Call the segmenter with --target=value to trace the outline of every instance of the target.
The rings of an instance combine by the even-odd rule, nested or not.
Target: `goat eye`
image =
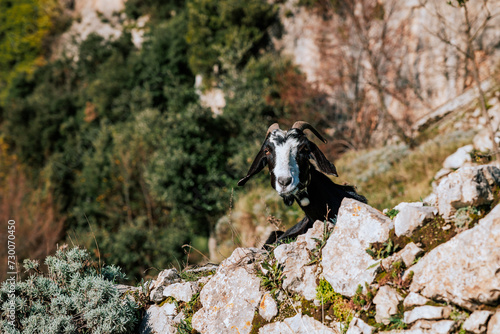
[[[307,143],[305,143],[301,145],[298,147],[299,152],[300,151],[308,152],[309,151]]]
[[[271,153],[269,149],[267,148],[265,148],[264,151],[265,154],[268,155]]]

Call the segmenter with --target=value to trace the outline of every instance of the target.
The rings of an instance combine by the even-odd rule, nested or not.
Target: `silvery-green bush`
[[[72,249],[61,249],[53,256],[48,256],[45,261],[47,268],[46,275],[40,270],[38,262],[29,260],[24,260],[24,269],[31,274],[26,280],[18,281],[15,287],[15,295],[16,319],[14,328],[7,320],[7,314],[9,299],[9,285],[4,281],[0,288],[0,303],[1,307],[0,326],[0,332],[7,333],[133,333],[139,319],[139,312],[135,303],[132,299],[121,295],[115,286],[115,281],[125,276],[117,266],[105,266],[101,268],[92,261],[88,251],[76,247]]]

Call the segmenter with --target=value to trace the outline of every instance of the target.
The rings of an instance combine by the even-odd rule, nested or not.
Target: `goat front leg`
[[[278,238],[277,241],[283,241],[287,239],[294,239],[298,236],[305,233],[312,226],[314,222],[308,217],[306,216],[298,223],[291,228],[289,229]]]

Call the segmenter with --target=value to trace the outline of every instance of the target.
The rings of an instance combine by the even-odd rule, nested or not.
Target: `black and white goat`
[[[253,162],[246,176],[237,183],[242,187],[251,177],[259,172],[268,164],[271,176],[271,184],[283,199],[286,205],[291,206],[296,200],[306,215],[300,222],[285,232],[278,231],[271,234],[265,245],[289,238],[294,238],[308,230],[316,220],[324,220],[327,216],[331,218],[336,216],[342,201],[344,197],[352,198],[365,203],[367,202],[366,197],[357,194],[353,186],[335,184],[324,174],[338,176],[335,166],[330,162],[315,144],[306,137],[304,130],[308,129],[321,140],[326,143],[326,141],[313,126],[306,122],[298,121],[287,131],[282,131],[277,123],[270,126],[267,132],[265,141]]]

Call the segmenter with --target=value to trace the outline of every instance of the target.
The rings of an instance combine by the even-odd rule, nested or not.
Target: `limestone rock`
[[[492,316],[493,312],[485,310],[483,311],[474,311],[469,317],[463,324],[463,328],[468,331],[477,334],[482,334],[486,332],[487,328],[487,323],[491,316]]]
[[[443,167],[446,168],[453,169],[457,169],[463,166],[467,162],[471,162],[471,157],[469,153],[474,149],[474,145],[468,145],[461,147],[454,153],[446,158],[443,164]]]
[[[184,283],[175,283],[168,286],[164,288],[163,293],[163,297],[172,297],[179,301],[189,302],[196,293],[199,292],[200,288],[196,282],[186,282]]]
[[[403,304],[405,308],[409,308],[415,306],[421,306],[426,304],[429,300],[429,299],[422,296],[414,292],[410,292],[406,297],[404,300]]]
[[[497,309],[497,310],[490,319],[488,323],[487,332],[487,334],[495,334],[500,333],[500,309]]]
[[[393,226],[393,222],[379,211],[366,204],[345,197],[339,210],[336,226],[323,249],[322,258],[323,275],[332,286],[335,291],[349,297],[354,296],[358,285],[370,284],[374,280],[375,274],[379,266],[370,267],[378,262],[364,251],[373,243],[386,241],[389,236],[389,231]]]
[[[150,306],[146,312],[141,323],[139,331],[140,334],[155,334],[153,333],[172,334],[177,333],[177,329],[174,324],[173,319],[177,313],[176,314],[176,309],[175,304],[171,303],[167,303],[161,306],[155,305]]]
[[[201,309],[194,314],[192,321],[193,328],[202,334],[207,333],[238,333],[242,334],[251,332],[253,318],[262,296],[260,289],[261,280],[255,275],[253,265],[251,262],[256,260],[261,254],[261,250],[248,248],[249,249],[237,248],[229,258],[222,262],[216,273],[203,288],[200,293],[200,300],[203,306]]]
[[[399,302],[403,300],[403,299],[398,293],[395,289],[385,285],[380,288],[377,293],[373,301],[376,306],[376,314],[375,318],[377,322],[387,325],[390,323],[390,317],[397,313],[398,309],[397,309]]]
[[[395,230],[396,236],[410,236],[415,229],[421,226],[426,222],[434,218],[437,213],[437,207],[421,206],[410,205],[406,205],[401,207],[400,211],[394,219]]]
[[[411,329],[414,330],[423,330],[427,334],[448,334],[452,332],[456,327],[456,323],[452,320],[431,321],[427,320],[419,320],[414,323]]]
[[[489,204],[493,201],[494,197],[492,188],[495,184],[500,186],[500,169],[494,166],[483,165],[475,167],[464,167],[449,175],[442,180],[436,190],[438,201],[438,209],[445,219],[450,219],[458,208],[469,206],[477,206],[485,204]]]
[[[312,333],[319,334],[342,334],[337,328],[329,328],[313,318],[306,315],[297,314],[294,317],[288,318],[281,322],[277,322],[265,325],[259,329],[259,334],[281,334],[285,333],[294,334],[308,334]]]
[[[493,151],[495,147],[497,150],[498,148],[498,140],[500,136],[497,134],[495,137],[495,143],[493,144],[490,139],[490,137],[488,131],[484,130],[482,131],[481,131],[475,136],[473,140],[473,144],[475,149],[482,152],[486,152]]]
[[[409,269],[414,272],[413,280],[410,287],[410,291],[419,293],[428,298],[450,302],[470,310],[476,309],[479,304],[490,304],[495,305],[500,300],[500,274],[500,238],[500,205],[497,205],[487,216],[480,220],[478,225],[456,236],[447,242],[438,246],[427,254],[416,264]]]
[[[160,272],[157,278],[153,283],[151,287],[150,300],[156,303],[159,303],[165,299],[165,296],[163,295],[163,291],[165,287],[173,283],[179,282],[181,279],[179,274],[176,269],[167,269]]]
[[[451,310],[447,307],[443,307],[433,306],[425,305],[427,306],[421,306],[417,307],[410,311],[406,311],[404,314],[404,323],[410,324],[418,320],[439,320],[448,318]]]
[[[355,317],[354,316],[349,325],[349,327],[346,333],[347,334],[372,334],[375,328],[367,324],[362,320],[359,318]]]
[[[267,292],[263,295],[263,296],[261,301],[259,305],[259,314],[267,321],[269,321],[277,315],[278,311],[277,305],[276,302],[272,296]]]
[[[306,234],[299,236],[296,241],[289,244],[283,244],[279,246],[274,250],[274,254],[277,261],[284,265],[283,273],[286,277],[283,282],[283,287],[290,292],[301,294],[308,300],[314,300],[316,293],[316,277],[317,265],[306,266],[312,260],[309,254],[316,246],[317,242],[314,238],[321,239],[323,237],[324,223],[316,220],[312,228],[309,229]]]
[[[408,244],[399,252],[398,253],[400,257],[405,264],[408,269],[413,263],[416,258],[423,253],[423,250],[414,243],[412,242]]]

